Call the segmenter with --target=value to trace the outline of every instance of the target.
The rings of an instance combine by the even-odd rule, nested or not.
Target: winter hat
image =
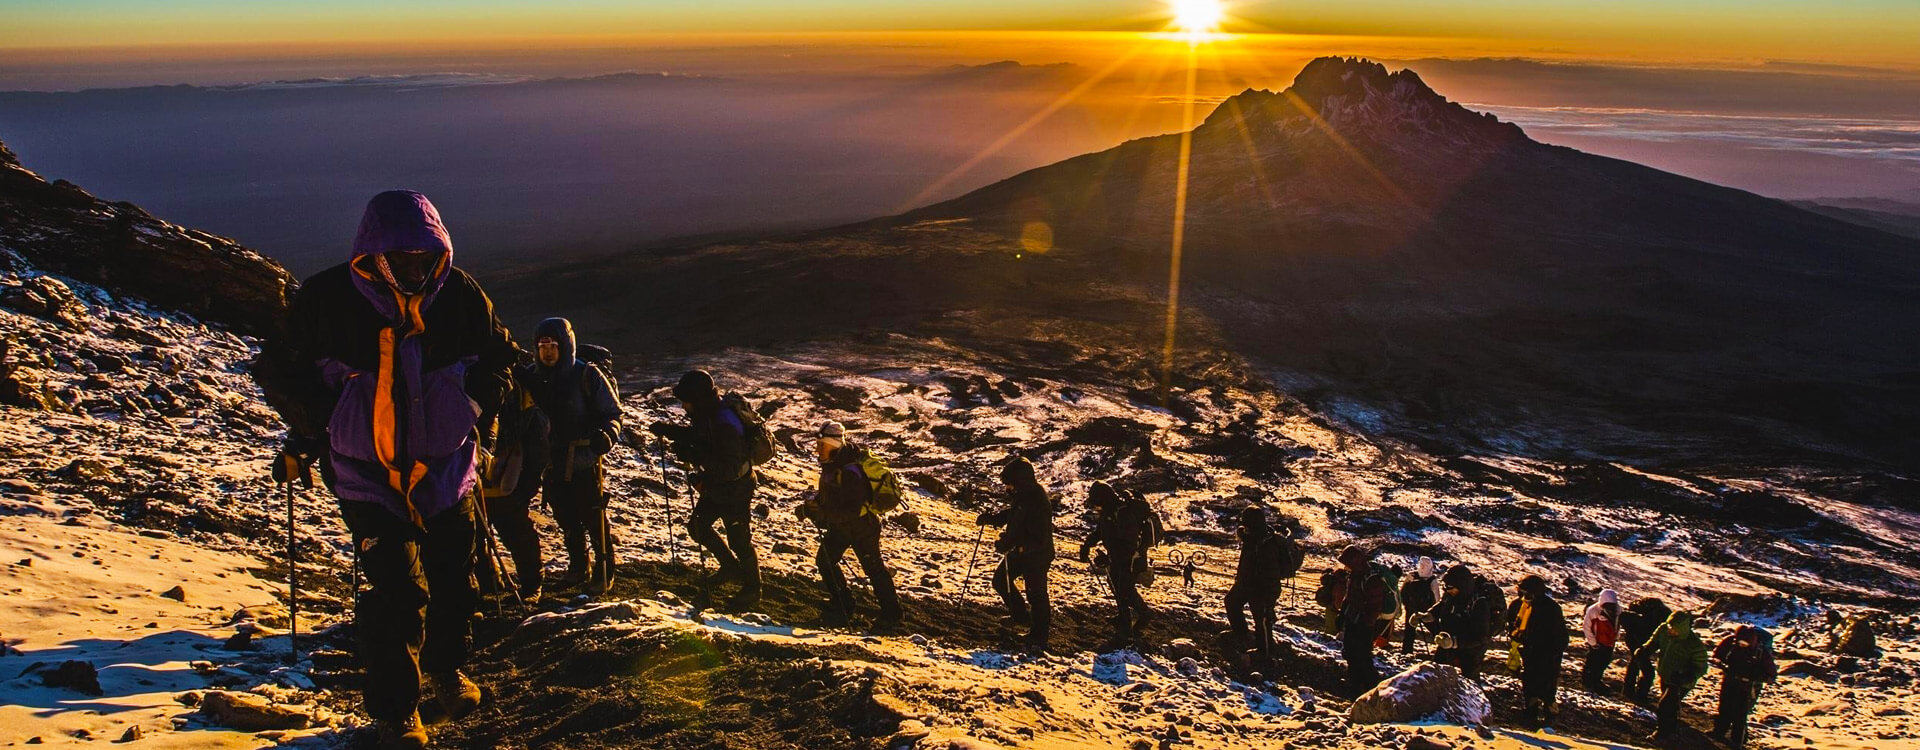
[[[1596,602],[1598,604],[1618,604],[1618,594],[1612,589],[1608,588],[1601,591]]]
[[[1022,457],[1014,457],[1004,464],[1000,473],[1000,478],[1004,483],[1013,484],[1031,483],[1036,481],[1036,471],[1033,465]]]
[[[1373,555],[1369,549],[1359,544],[1351,544],[1342,551],[1338,558],[1339,562],[1351,566],[1362,564],[1370,561]]]
[[[1258,506],[1249,506],[1241,510],[1239,522],[1243,528],[1263,528],[1267,526],[1267,518],[1265,508]]]
[[[1442,578],[1444,586],[1458,588],[1463,590],[1468,589],[1473,581],[1473,574],[1467,565],[1461,563],[1453,566],[1446,571]]]
[[[1089,507],[1111,507],[1119,504],[1121,497],[1111,486],[1104,482],[1095,482],[1090,488],[1087,503]]]
[[[823,438],[844,439],[845,433],[844,427],[837,421],[830,420],[823,423],[819,428],[816,437]]]
[[[1423,556],[1418,559],[1416,566],[1417,575],[1421,578],[1433,578],[1435,571],[1435,562],[1429,557]]]
[[[1694,615],[1690,613],[1682,611],[1676,611],[1670,615],[1666,624],[1670,627],[1677,629],[1684,634],[1692,631],[1694,627],[1696,619]]]
[[[697,369],[686,372],[679,380],[672,390],[674,396],[684,402],[705,402],[717,398],[717,390],[712,375],[706,371]]]
[[[1540,575],[1534,574],[1529,574],[1522,579],[1518,584],[1519,591],[1525,594],[1537,596],[1545,594],[1547,588],[1546,581]]]

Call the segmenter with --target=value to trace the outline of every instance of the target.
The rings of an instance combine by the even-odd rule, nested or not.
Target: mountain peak
[[[1499,146],[1526,139],[1520,129],[1489,114],[1471,111],[1434,91],[1411,68],[1390,72],[1385,65],[1364,58],[1331,56],[1314,59],[1299,72],[1289,88],[1279,93],[1250,89],[1224,102],[1202,126],[1240,118],[1252,131],[1264,125],[1328,127],[1346,138],[1369,138],[1390,145],[1430,145],[1435,138],[1454,146]]]

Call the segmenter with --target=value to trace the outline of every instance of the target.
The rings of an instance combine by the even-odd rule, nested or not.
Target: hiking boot
[[[416,711],[409,716],[400,720],[381,719],[376,721],[377,747],[381,750],[427,750],[430,740]]]
[[[1023,614],[1003,616],[1000,621],[1002,627],[1009,630],[1018,629],[1025,629],[1031,626],[1031,619],[1029,615]]]
[[[733,611],[742,611],[757,606],[760,599],[760,590],[756,587],[744,588],[729,599],[726,604],[727,609]]]
[[[1149,610],[1142,608],[1138,617],[1132,622],[1132,631],[1135,633],[1140,633],[1153,621],[1153,613]]]
[[[876,634],[890,634],[900,632],[903,628],[903,614],[897,611],[891,612],[884,611],[870,624],[869,631]]]
[[[428,676],[429,682],[438,701],[450,719],[458,719],[478,708],[482,699],[480,688],[457,670]]]
[[[573,588],[584,582],[588,576],[584,566],[578,567],[569,566],[561,576],[552,582],[552,587],[556,590],[564,590]]]
[[[611,572],[603,572],[594,576],[586,585],[585,592],[591,595],[597,596],[602,595],[609,591],[612,585],[614,578]]]
[[[523,602],[530,605],[538,602],[542,597],[544,592],[542,587],[538,585],[528,587],[523,586],[520,590],[520,597]]]
[[[851,616],[846,610],[837,608],[829,608],[824,610],[819,621],[822,627],[832,628],[845,627],[851,620]]]

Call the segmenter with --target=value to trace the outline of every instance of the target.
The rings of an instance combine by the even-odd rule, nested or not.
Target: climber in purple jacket
[[[519,352],[479,284],[452,264],[452,241],[437,211],[425,196],[405,190],[376,195],[367,206],[348,261],[306,279],[292,302],[284,334],[266,342],[254,375],[289,427],[285,455],[278,466],[306,466],[318,459],[323,480],[337,498],[371,589],[359,602],[355,614],[365,668],[364,709],[375,719],[382,747],[424,748],[429,741],[417,714],[422,672],[450,716],[471,712],[481,700],[478,688],[459,672],[468,657],[475,595],[470,578],[474,558],[478,425],[486,424],[510,385],[508,373]]]

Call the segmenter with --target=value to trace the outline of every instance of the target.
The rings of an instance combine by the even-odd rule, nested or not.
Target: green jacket
[[[1693,628],[1694,618],[1690,614],[1675,612],[1646,643],[1645,648],[1658,655],[1656,670],[1663,686],[1689,689],[1708,673],[1709,649]],[[1676,636],[1670,628],[1677,625],[1682,632]]]

